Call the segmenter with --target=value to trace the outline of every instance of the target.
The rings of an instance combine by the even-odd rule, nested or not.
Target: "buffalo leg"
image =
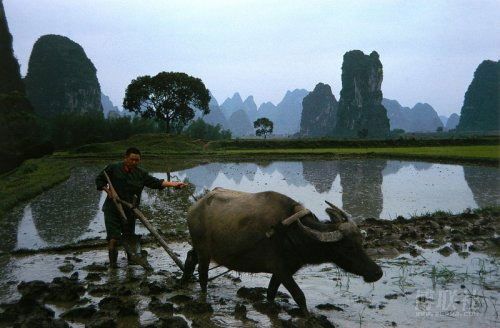
[[[278,278],[276,274],[273,274],[270,281],[267,292],[267,300],[270,302],[274,301],[275,298],[280,285],[281,285],[281,283]]]
[[[288,275],[286,275],[281,279],[281,282],[287,290],[288,290],[295,301],[305,315],[308,315],[309,313],[307,308],[305,296],[300,288],[294,280],[292,276]]]
[[[196,266],[198,259],[196,251],[194,249],[190,249],[192,250],[188,251],[184,265],[184,269],[182,279],[182,281],[186,281],[190,279],[192,276]]]
[[[206,292],[207,291],[208,277],[208,272],[210,260],[208,258],[200,256],[200,254],[198,254],[199,261],[198,262],[198,267],[199,279],[202,292]]]

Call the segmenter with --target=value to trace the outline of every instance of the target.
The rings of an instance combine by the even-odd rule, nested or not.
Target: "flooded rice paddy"
[[[173,312],[194,326],[217,326],[248,327],[301,325],[297,307],[283,287],[275,305],[266,304],[260,287],[267,288],[270,276],[265,274],[230,273],[210,282],[205,302],[211,306],[211,311],[193,311],[188,309],[201,299],[199,287],[196,283],[179,286],[176,279],[182,274],[165,252],[154,244],[148,244],[149,260],[156,272],[148,275],[138,266],[127,267],[124,257],[119,260],[120,269],[109,272],[104,266],[108,258],[105,248],[78,251],[46,252],[24,255],[10,255],[11,250],[38,249],[70,244],[84,240],[105,238],[103,215],[100,209],[105,197],[95,190],[93,181],[99,167],[83,167],[74,170],[69,180],[11,211],[3,221],[0,236],[0,303],[16,301],[20,296],[17,286],[21,281],[41,280],[48,282],[59,276],[69,276],[75,271],[86,290],[78,302],[47,303],[57,317],[74,306],[96,305],[117,286],[124,286],[131,291],[119,296],[135,304],[136,314],[120,316],[118,326],[148,326],[163,316],[150,303],[172,304]],[[192,193],[198,195],[217,186],[251,192],[270,190],[281,192],[301,202],[321,218],[326,219],[324,200],[328,200],[352,214],[356,218],[379,218],[391,220],[400,215],[407,217],[440,210],[458,213],[470,208],[500,205],[500,177],[498,168],[371,159],[364,160],[314,161],[251,163],[211,163],[169,174],[175,179],[188,179],[192,184]],[[492,327],[500,325],[499,311],[500,279],[499,260],[497,256],[471,251],[465,258],[456,253],[444,257],[434,248],[423,249],[416,245],[420,255],[414,257],[407,254],[376,260],[384,269],[384,277],[372,285],[329,264],[303,268],[294,277],[305,294],[309,309],[317,316],[325,316],[328,321],[339,327],[415,327]],[[144,191],[142,206],[145,213],[164,234],[179,240],[171,245],[183,260],[188,248],[185,220],[187,207],[193,201],[188,191]],[[165,288],[153,293],[144,287],[155,283],[166,284]],[[88,321],[81,319],[67,322],[76,327],[83,327]],[[210,277],[225,272],[224,267],[210,271]],[[252,288],[250,298],[240,291],[241,287]],[[168,172],[153,172],[156,177],[165,178]],[[137,233],[147,234],[146,230],[138,224]]]

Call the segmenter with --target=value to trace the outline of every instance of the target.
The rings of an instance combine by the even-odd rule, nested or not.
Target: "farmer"
[[[105,176],[104,171],[107,173],[116,192],[119,198],[125,201],[132,203],[135,195],[137,198],[137,205],[139,204],[142,191],[144,187],[155,189],[163,189],[167,187],[181,188],[186,186],[186,183],[169,181],[155,178],[138,166],[141,159],[141,154],[138,148],[127,148],[123,161],[108,165],[95,179],[97,190],[105,191],[108,196],[103,206],[104,217],[108,243],[109,258],[110,268],[117,268],[118,242],[122,236],[128,234],[133,235],[135,231],[135,218],[133,212],[124,206],[124,210],[127,217],[127,223],[123,224],[119,213],[112,199],[114,196],[112,192]],[[127,255],[130,264],[130,254]]]

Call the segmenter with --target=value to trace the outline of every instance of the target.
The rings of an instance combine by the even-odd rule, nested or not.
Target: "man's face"
[[[141,159],[141,155],[132,153],[127,156],[125,156],[124,162],[127,167],[133,169],[131,168],[135,168],[139,163]]]

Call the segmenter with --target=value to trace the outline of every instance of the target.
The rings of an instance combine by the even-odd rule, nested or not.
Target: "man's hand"
[[[189,185],[188,183],[174,181],[170,181],[164,180],[162,184],[163,187],[172,187],[178,189],[185,187]]]
[[[116,199],[117,195],[110,189],[108,185],[107,185],[101,189],[106,192],[109,198],[114,199]]]

